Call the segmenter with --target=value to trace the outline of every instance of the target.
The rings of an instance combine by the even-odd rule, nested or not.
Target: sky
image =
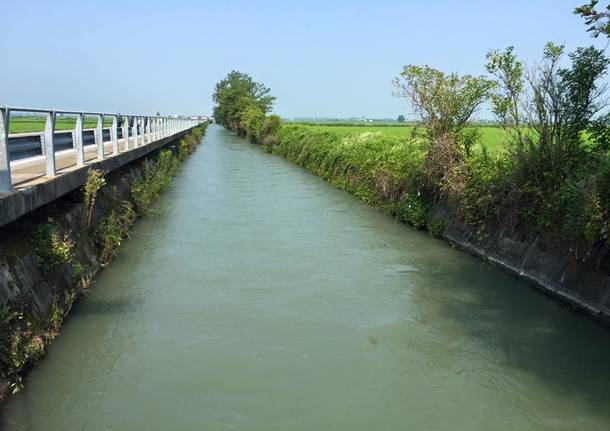
[[[0,105],[145,114],[210,114],[214,105],[211,98],[215,84],[233,69],[245,72],[269,87],[277,99],[274,111],[284,117],[358,117],[395,118],[401,113],[413,117],[406,99],[393,97],[392,80],[406,64],[427,64],[447,72],[484,74],[485,55],[491,49],[512,45],[520,59],[531,65],[539,60],[545,43],[549,41],[565,44],[567,50],[586,45],[605,46],[606,41],[591,39],[581,20],[570,12],[586,0],[447,1],[443,0],[311,1],[270,0],[266,1],[123,0],[119,1],[1,0],[0,17]],[[484,110],[477,115],[484,119],[487,115]]]

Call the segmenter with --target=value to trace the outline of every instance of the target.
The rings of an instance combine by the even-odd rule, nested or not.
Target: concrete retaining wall
[[[445,227],[442,237],[472,254],[488,260],[519,277],[527,280],[537,289],[571,308],[588,314],[601,323],[610,325],[610,276],[602,272],[585,269],[571,258],[560,253],[552,254],[539,248],[538,241],[524,242],[513,238],[506,233],[506,229],[499,228],[491,229],[486,239],[482,241],[477,238],[477,232],[467,226],[449,209],[440,205],[433,208],[434,218],[445,220]]]

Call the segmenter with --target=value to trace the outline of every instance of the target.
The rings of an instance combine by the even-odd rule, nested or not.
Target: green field
[[[358,134],[370,132],[375,133],[382,133],[390,136],[401,137],[411,136],[414,126],[410,125],[334,125],[298,123],[316,130],[342,133],[349,134]],[[485,146],[491,152],[499,151],[504,146],[503,142],[504,132],[500,127],[490,126],[477,126],[481,133],[481,138],[480,143]]]
[[[44,131],[45,124],[45,120],[43,116],[12,116],[10,119],[10,125],[9,129],[10,133],[21,133],[40,132]],[[58,116],[56,119],[56,130],[67,130],[74,129],[76,120],[76,117],[62,116]],[[97,124],[97,119],[93,117],[85,117],[84,128],[94,128]],[[104,125],[106,128],[112,124],[112,118],[105,118]]]

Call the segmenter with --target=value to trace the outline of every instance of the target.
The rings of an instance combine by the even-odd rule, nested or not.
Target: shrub
[[[101,188],[105,185],[104,173],[102,171],[95,169],[89,169],[88,176],[84,188],[85,221],[87,227],[89,226],[97,194]]]
[[[73,255],[73,250],[74,244],[67,233],[61,233],[56,224],[50,222],[38,226],[35,231],[31,241],[34,258],[41,272],[45,276],[49,276],[60,266],[71,262]]]
[[[444,220],[440,219],[439,219],[432,221],[429,225],[429,232],[431,236],[437,238],[441,236],[445,229],[445,224]]]
[[[419,196],[407,194],[398,206],[398,214],[403,220],[411,225],[418,230],[426,227],[426,222],[427,206]]]
[[[170,185],[172,177],[176,175],[180,164],[178,157],[174,156],[172,152],[168,150],[164,150],[159,153],[156,160],[148,159],[144,162],[140,170],[135,173],[132,183],[132,196],[136,204],[136,208],[140,214],[145,212],[164,189]]]
[[[123,240],[129,237],[129,232],[130,228],[136,219],[136,214],[130,202],[122,201],[111,210],[110,214],[102,219],[96,231],[96,237],[98,242],[101,246],[100,261],[102,265],[107,264],[116,254]]]

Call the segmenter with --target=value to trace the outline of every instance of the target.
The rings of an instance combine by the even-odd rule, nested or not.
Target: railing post
[[[145,143],[149,143],[151,142],[150,135],[150,122],[149,124],[150,118],[148,117],[143,117],[143,123],[144,137],[144,141]]]
[[[124,149],[127,151],[129,148],[129,118],[128,116],[124,116],[122,126],[122,131],[124,142]]]
[[[143,132],[142,117],[138,117],[137,120],[138,128],[137,126],[138,134],[138,146],[142,146],[143,144],[143,140],[144,136]]]
[[[0,108],[0,193],[8,193],[12,191],[12,185],[10,165],[10,158],[9,154],[8,141],[10,122],[10,109],[8,108]]]
[[[151,117],[147,117],[147,138],[149,143],[153,141],[151,126]]]
[[[150,143],[150,125],[149,121],[150,121],[149,117],[143,117],[143,128],[144,144],[149,143]]]
[[[45,157],[46,159],[46,174],[48,177],[52,177],[56,176],[56,165],[54,143],[54,132],[55,128],[56,114],[54,110],[46,113],[45,129],[44,134]]]
[[[110,138],[112,143],[113,155],[118,155],[119,153],[118,138],[118,120],[117,115],[113,115],[112,118],[112,125],[110,131]]]
[[[135,137],[136,147],[140,146],[141,145],[140,132],[140,117],[135,117],[136,133]]]
[[[137,137],[137,117],[133,116],[135,117],[132,117],[132,133],[134,148],[138,146]]]
[[[97,148],[97,155],[98,159],[103,160],[104,158],[103,132],[103,119],[104,117],[102,113],[97,116],[97,124],[95,132],[95,141]]]
[[[74,134],[76,154],[76,162],[78,167],[82,167],[85,163],[83,137],[84,113],[79,113],[76,117],[75,129]]]
[[[138,130],[140,133],[140,139],[138,140],[139,144],[137,145],[144,145],[144,117],[138,117]]]

